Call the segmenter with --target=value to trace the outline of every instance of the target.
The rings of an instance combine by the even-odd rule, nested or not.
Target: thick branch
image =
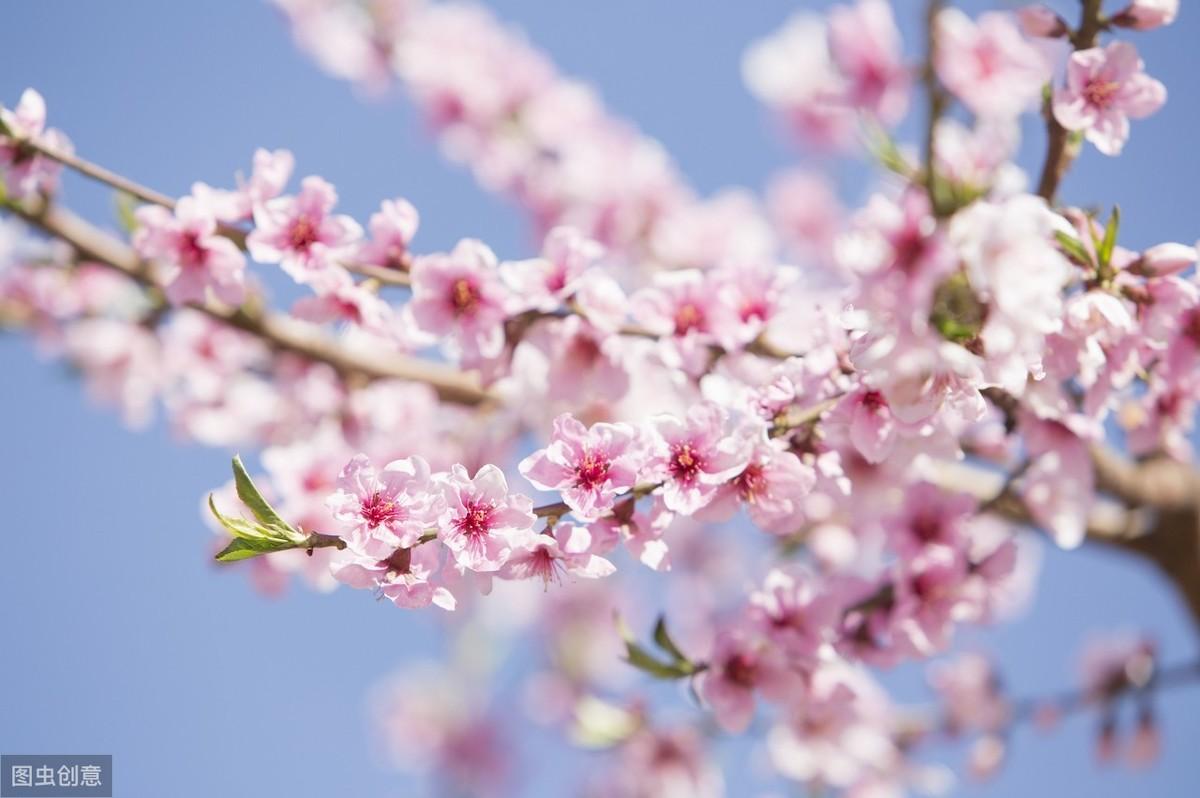
[[[212,302],[189,306],[221,322],[257,336],[276,349],[296,353],[312,360],[327,363],[348,380],[396,379],[427,384],[445,401],[466,405],[480,405],[492,398],[474,378],[449,367],[383,350],[353,350],[329,337],[312,324],[276,314],[253,312]],[[159,288],[148,267],[129,246],[66,209],[52,206],[36,212],[12,204],[11,209],[27,221],[72,246],[82,258],[107,265],[152,288]]]

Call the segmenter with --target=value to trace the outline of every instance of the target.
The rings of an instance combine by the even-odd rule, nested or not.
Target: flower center
[[[944,536],[944,529],[940,518],[933,514],[927,513],[918,513],[911,521],[909,527],[912,534],[916,539],[924,543],[932,543],[942,540]]]
[[[863,396],[861,402],[862,406],[867,410],[873,413],[880,411],[886,407],[886,401],[880,391],[868,391]]]
[[[1083,95],[1090,105],[1103,109],[1111,105],[1120,87],[1120,83],[1116,82],[1096,79],[1089,82],[1083,90]]]
[[[293,222],[289,232],[289,241],[292,248],[305,253],[313,244],[317,243],[317,228],[309,217],[301,216]]]
[[[467,501],[464,506],[464,512],[454,521],[454,525],[458,532],[468,538],[468,547],[474,550],[481,550],[491,530],[494,507],[490,504],[473,501]]]
[[[1182,327],[1183,335],[1199,348],[1200,346],[1200,310],[1192,310],[1185,318]]]
[[[376,491],[362,501],[360,505],[360,515],[372,528],[393,523],[403,519],[403,509],[391,499],[386,497],[381,492]]]
[[[696,304],[689,302],[682,305],[677,309],[674,320],[675,324],[675,335],[684,335],[692,330],[702,328],[704,321],[704,315],[702,311]]]
[[[183,267],[194,267],[203,265],[206,260],[207,250],[200,244],[198,234],[189,231],[181,236],[178,249],[180,262]]]
[[[736,478],[735,485],[743,501],[754,503],[759,496],[766,495],[767,483],[762,465],[752,463]]]
[[[472,313],[479,303],[479,294],[475,287],[469,280],[463,278],[458,280],[453,284],[451,292],[451,299],[453,310],[456,315],[464,315]]]
[[[703,458],[693,447],[690,443],[677,444],[673,449],[673,453],[670,470],[675,479],[687,482],[693,481],[703,465]]]
[[[748,653],[740,652],[727,659],[724,665],[724,675],[730,681],[739,686],[749,688],[755,685],[757,678],[758,665],[756,659]]]
[[[769,308],[768,303],[764,300],[760,299],[744,303],[739,311],[739,315],[742,322],[759,321],[763,321],[767,319],[769,315]]]
[[[610,461],[591,452],[586,452],[582,460],[576,469],[576,486],[587,489],[594,489],[602,486],[607,478],[610,467]]]

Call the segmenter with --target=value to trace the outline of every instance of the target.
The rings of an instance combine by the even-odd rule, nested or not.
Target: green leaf
[[[1098,259],[1101,270],[1108,270],[1115,247],[1120,222],[1120,211],[1119,206],[1114,206],[1105,229],[1103,239],[1098,248]]]
[[[671,680],[683,678],[691,675],[696,672],[696,667],[685,659],[681,662],[663,662],[651,654],[640,644],[635,640],[631,631],[618,614],[615,619],[618,631],[625,643],[626,649],[626,655],[625,660],[631,665],[656,678]]]
[[[131,194],[119,190],[114,197],[114,204],[118,223],[126,234],[132,235],[139,227],[135,214],[138,202]]]
[[[265,526],[277,529],[282,535],[297,541],[302,540],[304,536],[285,521],[263,497],[248,474],[239,456],[235,455],[232,462],[236,491],[239,498],[251,511],[256,518]]]
[[[965,272],[959,271],[946,278],[935,290],[930,317],[930,322],[945,340],[965,346],[977,341],[987,317],[987,306],[976,295]]]
[[[262,554],[294,548],[291,542],[267,539],[250,539],[236,538],[216,555],[216,560],[220,562],[233,562],[251,558]]]
[[[1067,234],[1060,231],[1055,231],[1055,237],[1060,247],[1067,256],[1073,261],[1079,265],[1084,266],[1092,266],[1091,258],[1083,244],[1077,239]]]
[[[212,513],[224,529],[236,538],[247,540],[286,540],[264,526],[256,524],[241,518],[236,518],[224,515],[217,509],[212,495],[210,494],[208,503]]]
[[[653,634],[653,638],[656,644],[665,652],[677,663],[686,663],[690,664],[688,657],[683,654],[670,636],[666,627],[665,619],[665,615],[660,615],[656,623]]]

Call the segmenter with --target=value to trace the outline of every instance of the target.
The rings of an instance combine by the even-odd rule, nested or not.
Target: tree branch
[[[1047,150],[1038,184],[1037,194],[1053,205],[1059,185],[1078,153],[1078,147],[1072,146],[1070,133],[1056,119],[1053,112],[1052,95],[1045,100],[1043,108],[1047,131]],[[1075,51],[1095,47],[1100,32],[1106,28],[1101,12],[1102,0],[1084,0],[1080,25],[1071,35],[1070,40]]]
[[[281,315],[232,307],[209,301],[188,306],[220,322],[257,336],[276,349],[295,353],[314,361],[327,363],[348,380],[372,381],[379,379],[394,379],[427,384],[445,401],[471,406],[482,405],[493,398],[474,378],[447,366],[382,350],[353,350],[331,338],[314,325]],[[29,223],[72,246],[83,259],[104,264],[155,290],[159,288],[148,267],[131,247],[64,208],[49,206],[32,210],[17,204],[8,204],[10,209]]]

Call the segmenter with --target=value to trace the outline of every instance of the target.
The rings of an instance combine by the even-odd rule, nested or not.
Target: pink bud
[[[1117,757],[1119,741],[1115,718],[1109,714],[1103,721],[1095,742],[1095,755],[1098,762],[1105,764],[1115,761]]]
[[[995,735],[989,735],[981,738],[972,745],[969,755],[968,769],[972,777],[981,781],[994,777],[1003,763],[1006,753],[1006,745],[1003,738]]]
[[[1164,243],[1155,246],[1143,252],[1140,258],[1129,268],[1136,273],[1149,277],[1163,277],[1181,272],[1193,265],[1197,259],[1197,247],[1174,243]]]
[[[1152,711],[1145,709],[1139,713],[1137,725],[1126,753],[1126,762],[1131,768],[1142,769],[1147,768],[1156,762],[1159,757],[1161,749],[1161,736]]]
[[[1031,37],[1050,38],[1062,38],[1069,34],[1069,29],[1066,23],[1057,13],[1042,4],[1034,4],[1019,9],[1017,13],[1020,26],[1024,34]]]
[[[1118,26],[1140,30],[1149,30],[1173,23],[1178,13],[1179,7],[1179,0],[1134,0],[1129,6],[1112,17],[1112,23]]]

